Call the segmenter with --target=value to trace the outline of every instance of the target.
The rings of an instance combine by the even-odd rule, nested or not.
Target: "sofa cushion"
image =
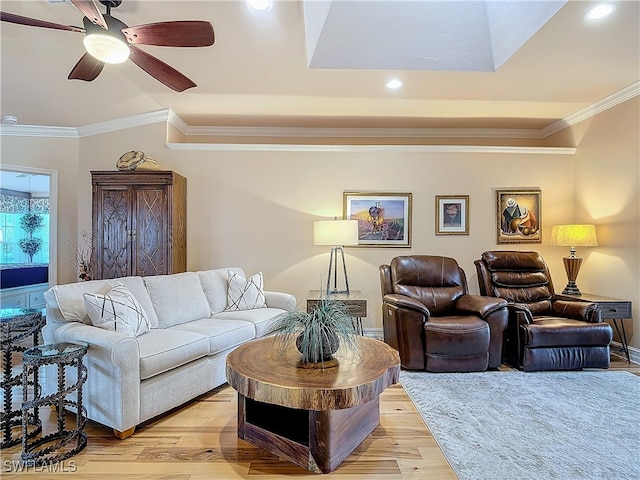
[[[185,272],[176,274],[144,277],[144,281],[157,316],[159,328],[167,328],[177,324],[207,318],[211,315],[209,304],[201,286],[198,274],[194,272]]]
[[[169,330],[174,331],[185,331],[197,333],[206,336],[209,342],[209,355],[213,355],[246,342],[255,338],[255,328],[253,323],[247,321],[237,320],[226,320],[202,319],[171,327]]]
[[[254,333],[256,338],[261,337],[267,334],[273,322],[273,319],[278,315],[285,312],[285,310],[274,308],[264,307],[266,308],[254,309],[250,310],[228,311],[222,312],[212,316],[212,319],[224,321],[239,321],[249,322],[254,325],[255,331]]]
[[[262,272],[259,272],[247,279],[242,276],[231,271],[228,271],[227,305],[226,310],[231,311],[244,310],[248,310],[266,307],[265,295],[264,293]]]
[[[197,272],[200,278],[201,285],[210,306],[211,314],[218,313],[224,311],[227,305],[227,295],[228,273],[230,271],[245,278],[245,273],[241,268],[233,267],[228,267]]]
[[[65,319],[62,321],[76,321],[91,324],[85,307],[83,293],[104,294],[111,290],[118,282],[125,286],[134,296],[145,311],[151,328],[157,328],[158,320],[142,277],[136,276],[107,280],[97,280],[52,286],[45,294],[48,308],[60,310],[60,315],[55,319]]]
[[[150,327],[146,313],[134,296],[122,283],[118,282],[107,294],[84,293],[84,304],[92,325],[109,330],[119,332],[131,337],[136,337],[148,332]]]
[[[195,360],[206,356],[209,351],[208,337],[198,333],[161,328],[152,330],[136,339],[139,345],[140,363],[140,376],[141,380],[147,379]]]

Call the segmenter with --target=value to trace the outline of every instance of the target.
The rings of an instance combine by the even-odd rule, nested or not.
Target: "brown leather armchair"
[[[601,313],[595,303],[556,300],[552,281],[547,265],[541,256],[536,252],[502,251],[486,251],[475,263],[478,275],[480,294],[507,299],[509,303],[509,325],[507,331],[505,351],[505,361],[511,365],[526,371],[551,370],[575,370],[585,368],[608,368],[610,363],[609,345],[612,339],[612,330],[609,324],[602,322]]]
[[[379,266],[383,304],[384,341],[399,351],[402,368],[435,372],[483,371],[489,368],[496,368],[502,364],[503,339],[508,319],[507,302],[500,299],[469,295],[465,273],[454,259],[440,256],[416,255],[394,257],[390,264]]]

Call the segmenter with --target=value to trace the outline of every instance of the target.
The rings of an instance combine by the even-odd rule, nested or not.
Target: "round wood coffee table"
[[[243,344],[227,356],[226,370],[228,383],[238,392],[238,437],[312,471],[326,473],[335,469],[379,424],[379,395],[384,389],[398,381],[400,369],[399,355],[397,351],[381,341],[358,336],[358,353],[342,348],[337,351],[338,366],[325,369],[310,369],[297,367],[300,355],[293,345],[283,357],[271,336]]]

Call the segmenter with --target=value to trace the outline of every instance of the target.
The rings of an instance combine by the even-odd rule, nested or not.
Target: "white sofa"
[[[270,328],[272,319],[282,312],[296,309],[296,298],[290,294],[264,291],[267,307],[226,312],[228,270],[247,278],[241,268],[222,268],[213,270],[147,277],[128,277],[110,280],[100,280],[55,286],[45,292],[46,308],[46,324],[42,332],[45,344],[64,342],[85,342],[90,345],[84,362],[89,372],[83,391],[83,399],[88,418],[112,428],[117,437],[125,438],[133,433],[137,425],[184,403],[225,383],[225,357],[237,346],[266,334]],[[151,327],[148,332],[135,337],[93,326],[85,308],[83,293],[107,293],[117,282],[123,284],[135,297],[146,313]],[[45,372],[45,394],[57,391],[57,379],[54,370]]]

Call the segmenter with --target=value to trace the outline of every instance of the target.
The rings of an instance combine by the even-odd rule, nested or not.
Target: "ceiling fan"
[[[53,23],[0,11],[0,20],[22,25],[85,33],[83,42],[87,51],[80,59],[69,74],[68,79],[77,79],[91,82],[101,73],[105,63],[121,63],[129,59],[147,73],[173,90],[180,92],[196,86],[194,82],[175,69],[135,45],[143,45],[182,47],[198,47],[209,46],[214,43],[214,33],[211,23],[204,21],[170,21],[140,25],[130,27],[111,15],[111,9],[120,6],[122,0],[99,0],[106,8],[106,14],[102,14],[98,8],[97,2],[93,0],[71,0],[72,4],[84,15],[84,28]]]

